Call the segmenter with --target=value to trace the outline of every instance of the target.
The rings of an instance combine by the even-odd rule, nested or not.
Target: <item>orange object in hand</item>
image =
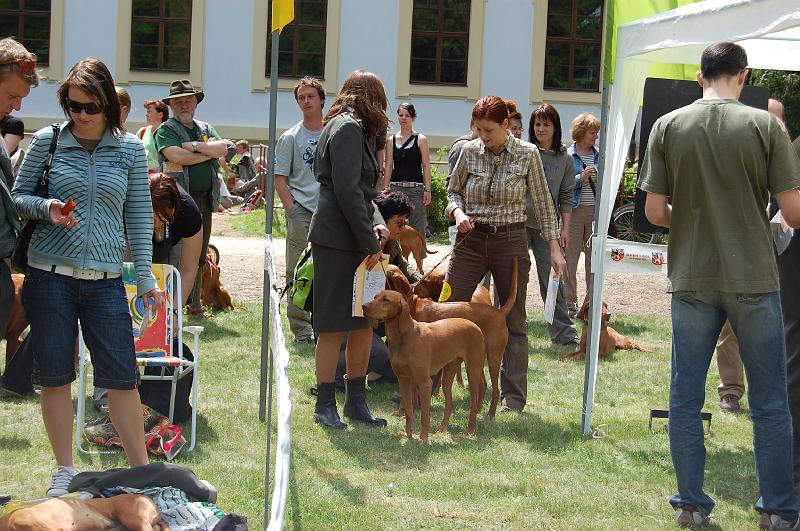
[[[61,214],[65,216],[70,214],[76,207],[76,205],[71,196],[70,196],[67,202],[61,209]]]

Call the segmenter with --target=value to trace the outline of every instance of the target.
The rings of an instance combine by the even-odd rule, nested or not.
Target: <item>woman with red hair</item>
[[[504,357],[501,383],[502,411],[523,411],[527,394],[528,344],[525,302],[530,265],[526,233],[526,195],[531,194],[534,215],[538,221],[543,239],[547,241],[551,251],[550,263],[559,276],[566,265],[559,244],[560,235],[558,221],[546,180],[538,150],[534,145],[516,138],[509,133],[509,116],[516,112],[516,105],[496,96],[485,96],[477,102],[472,113],[478,138],[465,143],[449,179],[447,214],[454,218],[458,231],[445,283],[440,300],[468,301],[477,285],[487,272],[491,272],[501,304],[507,300],[511,291],[513,263],[516,257],[519,265],[515,305],[506,319],[510,334]]]

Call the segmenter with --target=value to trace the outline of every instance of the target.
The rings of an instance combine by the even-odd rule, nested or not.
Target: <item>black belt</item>
[[[474,225],[474,230],[485,233],[493,234],[502,233],[507,233],[516,230],[525,228],[525,222],[519,222],[502,225],[480,223],[476,222]]]

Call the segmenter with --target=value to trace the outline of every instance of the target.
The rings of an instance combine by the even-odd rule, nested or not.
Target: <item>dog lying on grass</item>
[[[602,305],[601,328],[599,354],[600,358],[611,355],[617,349],[630,350],[634,349],[644,352],[649,352],[651,351],[643,348],[615,330],[607,324],[611,317],[607,303],[603,301]],[[586,354],[588,329],[587,323],[589,308],[589,301],[588,297],[575,317],[584,321],[579,347],[575,352],[565,355],[560,358],[561,361],[580,359],[584,358]]]
[[[154,502],[147,496],[136,494],[124,494],[113,497],[84,500],[62,497],[55,498],[32,506],[15,510],[0,519],[0,530],[7,531],[123,531],[127,530],[146,531],[170,531],[170,527],[162,518]]]
[[[416,322],[411,316],[409,306],[400,294],[394,291],[385,290],[378,293],[373,300],[363,305],[364,315],[370,319],[385,321],[391,365],[399,381],[402,406],[406,416],[405,436],[411,439],[415,418],[416,397],[419,392],[421,411],[420,441],[427,443],[430,428],[431,376],[442,369],[442,387],[445,397],[445,411],[439,431],[447,431],[452,410],[452,385],[456,370],[464,361],[469,382],[471,408],[465,436],[475,433],[477,415],[485,397],[486,383],[483,372],[484,342],[480,328],[471,321],[461,318],[442,319],[431,323]]]

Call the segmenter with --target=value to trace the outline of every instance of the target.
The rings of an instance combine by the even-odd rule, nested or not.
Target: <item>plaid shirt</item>
[[[560,237],[558,220],[552,198],[549,191],[537,146],[509,135],[503,149],[499,155],[486,148],[480,138],[464,143],[461,154],[449,178],[447,215],[452,215],[454,208],[459,208],[468,216],[481,223],[503,225],[526,221],[526,192],[530,190],[535,214],[544,240],[554,240]]]

